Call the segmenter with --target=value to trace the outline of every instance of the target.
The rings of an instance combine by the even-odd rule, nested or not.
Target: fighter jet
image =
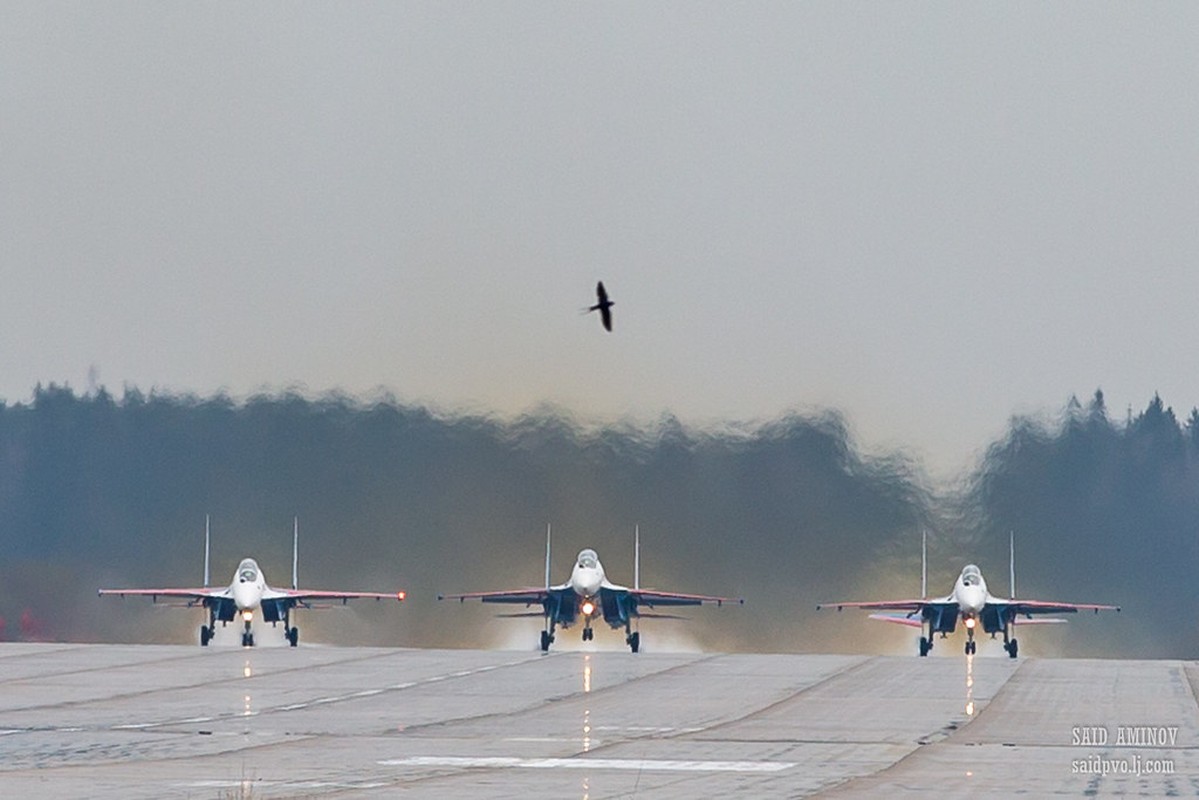
[[[284,624],[284,637],[292,647],[297,646],[299,638],[298,627],[290,625],[290,612],[297,608],[315,608],[313,601],[341,600],[343,604],[352,599],[394,599],[403,602],[406,593],[345,592],[316,590],[301,590],[297,588],[298,546],[298,519],[294,526],[292,589],[274,589],[267,584],[263,572],[253,558],[245,558],[240,562],[228,587],[209,587],[209,526],[206,518],[204,577],[204,586],[200,588],[130,589],[99,589],[98,595],[149,596],[156,604],[160,597],[176,601],[187,607],[202,607],[208,610],[208,623],[200,627],[200,645],[207,646],[215,634],[215,622],[219,620],[224,625],[240,616],[244,623],[242,645],[250,648],[255,642],[252,627],[255,610],[259,610],[265,622]]]
[[[599,617],[613,629],[624,627],[628,645],[633,653],[639,652],[640,634],[631,629],[633,620],[642,617],[671,618],[667,615],[641,614],[640,607],[648,608],[732,603],[744,604],[744,599],[665,592],[640,588],[639,529],[635,534],[634,587],[630,588],[610,583],[595,551],[588,548],[579,552],[569,580],[557,586],[550,585],[550,531],[547,525],[545,575],[545,587],[448,595],[439,595],[438,599],[479,600],[486,603],[509,603],[529,606],[541,604],[543,611],[508,616],[544,617],[546,626],[540,636],[540,647],[543,652],[548,650],[555,637],[555,627],[559,624],[566,628],[578,622],[583,624],[582,640],[593,640],[592,622]]]
[[[966,655],[976,653],[975,630],[980,625],[993,639],[998,632],[1003,632],[1004,648],[1011,658],[1017,658],[1018,642],[1014,635],[1016,624],[1065,622],[1059,619],[1033,619],[1033,615],[1076,613],[1080,610],[1110,610],[1121,611],[1119,606],[1096,604],[1078,604],[1015,599],[1014,534],[1010,542],[1010,599],[998,598],[991,595],[978,567],[970,563],[963,568],[950,595],[942,598],[927,598],[927,584],[926,535],[922,540],[922,599],[885,601],[847,602],[819,604],[816,609],[834,607],[839,611],[846,607],[887,612],[908,612],[872,614],[870,618],[920,628],[919,656],[927,656],[933,646],[933,634],[938,633],[944,638],[955,630],[957,622],[961,620],[967,632]]]
[[[611,332],[612,328],[611,306],[615,304],[609,298],[602,281],[598,281],[596,290],[598,303],[587,308],[588,312],[599,310],[603,326],[607,331]]]

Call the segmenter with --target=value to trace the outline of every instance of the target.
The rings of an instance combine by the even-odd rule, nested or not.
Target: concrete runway
[[[301,646],[297,649],[0,643],[0,797],[49,798],[514,798],[879,797],[1199,796],[1199,665],[1191,662],[811,655],[731,655],[688,653],[447,651]],[[1135,733],[1142,748],[1117,739]]]

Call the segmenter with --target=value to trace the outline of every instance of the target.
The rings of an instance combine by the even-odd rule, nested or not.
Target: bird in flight
[[[588,312],[597,310],[600,311],[602,324],[606,331],[611,332],[612,326],[611,307],[615,304],[609,298],[602,281],[598,281],[596,289],[597,297],[597,303],[588,308]]]

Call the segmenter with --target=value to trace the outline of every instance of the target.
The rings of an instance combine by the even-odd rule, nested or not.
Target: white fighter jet
[[[1046,618],[1034,619],[1034,615],[1073,613],[1080,611],[1120,610],[1119,606],[1096,604],[1081,604],[1015,599],[1014,535],[1010,542],[1010,598],[999,598],[991,595],[978,567],[972,564],[965,565],[956,581],[952,593],[942,598],[927,598],[927,559],[926,536],[922,541],[922,599],[885,601],[847,602],[819,604],[817,610],[832,607],[839,611],[847,607],[892,613],[871,614],[871,618],[921,628],[922,632],[919,645],[919,656],[926,656],[933,646],[933,634],[940,633],[942,638],[955,631],[959,619],[967,631],[966,655],[976,653],[975,631],[978,626],[993,637],[1002,631],[1005,650],[1012,659],[1018,655],[1018,642],[1015,636],[1015,626],[1034,623],[1057,623],[1065,620]]]
[[[310,590],[297,588],[298,548],[298,519],[294,526],[292,589],[274,589],[267,584],[262,570],[253,558],[245,558],[239,563],[229,587],[209,588],[209,526],[206,518],[204,580],[203,588],[130,589],[99,589],[98,595],[149,596],[156,604],[160,597],[182,603],[186,607],[202,607],[208,610],[208,623],[200,628],[200,645],[207,646],[215,634],[215,622],[219,620],[223,626],[240,616],[244,623],[242,646],[254,646],[252,624],[256,610],[260,611],[264,622],[283,623],[285,637],[292,647],[298,646],[299,628],[290,625],[290,613],[298,607],[307,609],[318,608],[312,603],[340,600],[343,604],[352,599],[392,599],[403,601],[406,594],[402,591],[389,593]]]
[[[669,615],[641,613],[640,608],[691,606],[713,603],[720,606],[726,603],[744,604],[744,599],[667,592],[640,588],[639,529],[635,534],[634,587],[630,588],[610,583],[595,550],[584,549],[578,553],[569,581],[556,586],[550,585],[550,532],[547,526],[545,574],[545,586],[512,590],[445,595],[439,595],[438,599],[479,600],[485,603],[505,603],[542,606],[542,611],[509,615],[517,617],[544,617],[546,625],[540,636],[541,651],[547,651],[554,640],[556,625],[566,628],[580,622],[583,626],[582,637],[584,641],[593,640],[592,622],[600,618],[614,629],[625,627],[626,641],[633,653],[639,652],[640,638],[639,631],[632,631],[633,620],[644,617],[673,618]]]

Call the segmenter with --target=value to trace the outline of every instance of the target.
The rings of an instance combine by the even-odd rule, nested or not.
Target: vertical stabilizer
[[[549,590],[550,586],[551,554],[551,524],[547,522],[546,550],[545,571],[545,588]]]
[[[298,589],[298,516],[293,517],[293,559],[292,582],[292,590]]]
[[[1009,567],[1010,589],[1009,598],[1014,599],[1016,595],[1015,569],[1014,564],[1014,531],[1010,531],[1009,552]]]
[[[635,550],[634,573],[634,590],[640,590],[640,552],[639,529],[639,525],[635,525]]]
[[[925,599],[928,597],[927,586],[927,532],[925,529],[922,533],[922,560],[921,583],[921,599]]]
[[[206,514],[205,527],[205,543],[204,566],[204,576],[203,585],[206,589],[210,584],[210,562],[209,558],[210,550],[210,516]]]

